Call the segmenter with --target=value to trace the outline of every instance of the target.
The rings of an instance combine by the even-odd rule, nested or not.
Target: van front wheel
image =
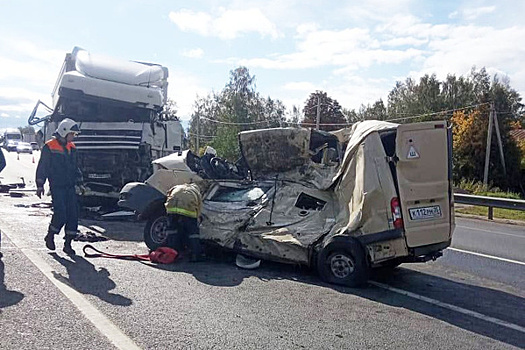
[[[353,287],[361,286],[367,282],[369,274],[369,269],[364,252],[359,243],[354,241],[350,238],[344,237],[345,239],[332,242],[322,249],[318,256],[317,263],[317,269],[321,278],[327,282],[337,284]]]
[[[156,215],[148,220],[145,226],[144,231],[144,241],[147,247],[151,250],[155,250],[160,247],[165,246],[167,242],[167,235],[168,219],[166,215]]]

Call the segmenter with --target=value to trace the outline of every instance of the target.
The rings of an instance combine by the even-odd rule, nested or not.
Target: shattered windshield
[[[244,202],[258,200],[269,190],[271,186],[266,187],[256,187],[244,188],[224,187],[220,187],[212,196],[209,200],[217,202]]]

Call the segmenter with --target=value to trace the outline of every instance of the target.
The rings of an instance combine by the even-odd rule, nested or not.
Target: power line
[[[268,120],[264,121],[252,122],[242,123],[228,122],[220,121],[204,117],[198,117],[201,119],[207,120],[218,124],[231,125],[250,125],[263,124],[267,124],[271,122],[271,121]]]
[[[440,111],[431,113],[422,114],[420,115],[410,116],[399,118],[393,119],[389,119],[386,121],[396,121],[401,120],[414,119],[423,117],[428,116],[443,114],[469,109],[485,105],[490,105],[489,101],[484,103],[482,103],[468,106],[459,108],[455,108],[453,109]]]

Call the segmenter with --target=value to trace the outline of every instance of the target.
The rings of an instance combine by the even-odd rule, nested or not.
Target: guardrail
[[[474,205],[479,206],[484,206],[488,207],[488,219],[493,221],[493,208],[498,208],[518,210],[525,211],[525,200],[521,200],[502,198],[462,194],[454,194],[454,199],[455,203],[464,204]]]

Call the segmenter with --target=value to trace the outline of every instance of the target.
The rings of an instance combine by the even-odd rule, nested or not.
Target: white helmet
[[[213,147],[209,146],[206,146],[204,153],[205,154],[210,154],[214,156],[216,156],[217,152],[216,151]]]
[[[64,118],[59,124],[56,130],[56,133],[62,137],[65,138],[69,133],[73,133],[77,134],[81,131],[80,130],[77,124],[74,120],[68,118]]]

